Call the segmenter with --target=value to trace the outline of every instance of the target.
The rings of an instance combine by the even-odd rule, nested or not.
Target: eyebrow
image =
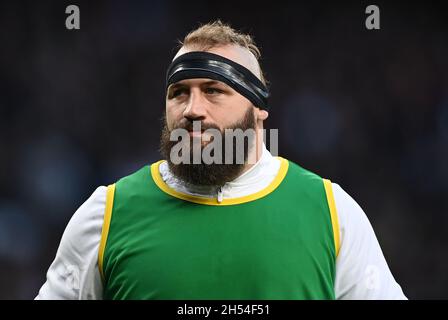
[[[225,85],[224,83],[219,81],[214,80],[211,80],[207,81],[201,84],[202,85]]]
[[[200,84],[200,86],[218,85],[228,86],[226,84],[216,80],[210,80]],[[186,84],[181,82],[179,82],[172,84],[169,88],[169,90],[173,90],[173,89],[189,87],[190,86]]]

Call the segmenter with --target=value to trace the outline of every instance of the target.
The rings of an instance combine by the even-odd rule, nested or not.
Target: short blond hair
[[[261,57],[261,53],[252,36],[248,34],[237,31],[228,24],[224,23],[218,20],[205,24],[204,24],[188,33],[185,37],[183,41],[179,41],[180,46],[193,47],[197,48],[200,50],[207,50],[215,47],[224,45],[235,44],[247,49],[255,56],[259,65],[261,81],[266,85],[267,81],[262,70],[260,62]]]

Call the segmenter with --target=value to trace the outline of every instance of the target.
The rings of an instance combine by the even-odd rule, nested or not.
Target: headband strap
[[[166,77],[166,89],[168,89],[169,85],[185,79],[202,78],[208,78],[226,83],[227,84],[250,101],[257,107],[268,110],[268,102],[269,92],[265,85],[249,70],[243,66],[233,61],[222,56],[207,52],[199,51],[195,51],[184,54],[175,59],[171,64],[168,69]]]

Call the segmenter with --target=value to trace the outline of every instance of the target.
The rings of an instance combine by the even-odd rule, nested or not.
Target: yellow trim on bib
[[[167,185],[163,180],[160,174],[159,169],[160,164],[166,160],[161,160],[151,165],[151,175],[156,185],[164,192],[174,197],[187,201],[200,204],[209,205],[220,206],[241,204],[259,199],[271,193],[278,187],[285,177],[288,171],[289,163],[285,158],[277,157],[281,162],[279,171],[277,175],[271,183],[267,187],[260,191],[250,195],[236,198],[224,199],[220,202],[215,198],[212,198],[190,195],[178,192]]]
[[[115,190],[115,184],[107,186],[106,200],[106,204],[103,224],[100,243],[99,249],[98,260],[98,265],[99,269],[103,282],[105,281],[103,266],[103,262],[105,249],[111,220],[113,206]]]
[[[332,185],[331,181],[327,179],[323,179],[324,186],[326,194],[331,217],[334,238],[336,257],[338,256],[340,248],[340,236],[339,221],[335,203]]]

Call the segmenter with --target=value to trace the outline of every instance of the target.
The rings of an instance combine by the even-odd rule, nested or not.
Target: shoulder
[[[145,165],[127,175],[122,177],[116,181],[115,185],[122,187],[125,186],[132,186],[146,181],[151,178],[152,173],[151,170],[161,161],[149,165]]]
[[[100,186],[90,196],[76,211],[68,223],[63,235],[62,242],[71,247],[76,247],[80,248],[84,246],[89,246],[92,238],[96,239],[101,233],[105,210],[107,189],[105,186]]]
[[[286,161],[288,164],[288,176],[296,178],[300,178],[308,182],[322,182],[322,177],[316,173],[310,170],[306,169],[300,165],[290,160],[280,157],[279,157],[281,161]]]
[[[359,204],[338,184],[333,182],[332,185],[334,199],[336,206],[340,224],[341,233],[346,233],[349,228],[353,234],[354,232],[362,234],[367,229],[371,229],[371,225],[369,220],[367,216]]]

